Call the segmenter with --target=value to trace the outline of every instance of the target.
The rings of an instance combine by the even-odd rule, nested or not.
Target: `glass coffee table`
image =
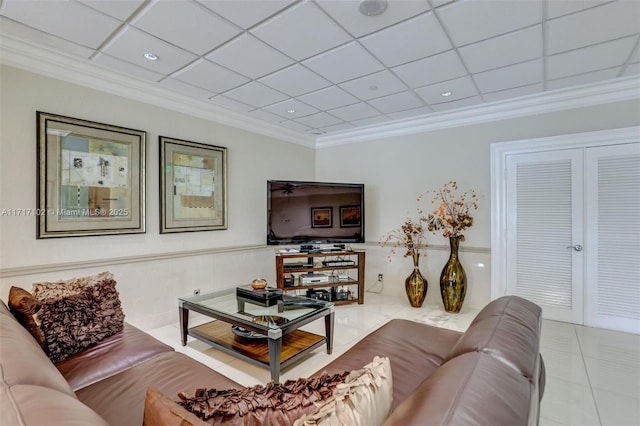
[[[278,383],[281,370],[294,363],[316,348],[326,345],[327,354],[331,354],[333,346],[334,308],[333,303],[304,297],[283,295],[283,300],[271,306],[262,306],[237,299],[235,288],[223,291],[190,297],[179,298],[180,325],[182,346],[186,345],[188,335],[227,353],[257,365],[270,369],[271,379]],[[301,326],[324,317],[325,329],[325,336],[307,332],[299,329]],[[201,325],[189,328],[188,324],[190,311],[199,313],[216,320]]]

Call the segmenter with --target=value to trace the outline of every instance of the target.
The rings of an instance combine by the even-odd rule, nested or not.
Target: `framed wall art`
[[[37,208],[37,239],[61,237],[145,233],[145,152],[146,132],[117,126],[78,119],[37,111],[38,165]]]
[[[340,227],[357,227],[361,226],[361,210],[360,206],[340,206]]]
[[[190,232],[227,229],[227,148],[160,136],[160,233]]]
[[[311,209],[312,228],[329,228],[333,227],[332,220],[332,215],[333,207],[317,207]]]

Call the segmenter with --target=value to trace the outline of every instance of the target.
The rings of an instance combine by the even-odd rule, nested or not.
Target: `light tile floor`
[[[541,342],[541,350],[546,366],[546,388],[541,407],[540,425],[547,426],[567,425],[584,426],[596,425],[605,426],[640,426],[640,335],[617,332],[553,321],[544,320]],[[327,355],[323,349],[318,349],[303,360],[287,369],[281,375],[281,380],[307,376],[320,369],[348,349],[367,334],[393,318],[403,318],[464,332],[478,311],[464,307],[460,314],[448,314],[440,306],[426,305],[421,308],[411,308],[404,298],[367,293],[363,305],[336,306],[334,348],[333,355]],[[186,347],[180,345],[179,327],[177,323],[147,331],[155,337],[240,383],[249,386],[270,381],[269,371],[214,349],[203,343],[190,338]],[[308,331],[324,334],[324,323],[319,320],[304,327]],[[210,319],[195,317],[190,321],[194,324]]]

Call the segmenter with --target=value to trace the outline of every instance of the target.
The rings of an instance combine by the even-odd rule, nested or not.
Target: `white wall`
[[[367,255],[368,271],[368,286],[372,286],[378,273],[384,273],[385,292],[399,294],[403,292],[403,283],[411,268],[411,259],[402,259],[402,252],[395,255],[390,263],[385,261],[390,249],[383,249],[375,244],[386,232],[399,226],[408,215],[416,215],[416,196],[438,188],[449,180],[457,181],[461,189],[474,189],[481,197],[479,210],[474,212],[475,224],[465,234],[467,239],[462,245],[461,260],[469,277],[469,286],[465,304],[479,309],[490,300],[490,197],[490,143],[640,125],[640,102],[636,100],[576,109],[456,128],[436,130],[422,133],[319,149],[316,158],[318,180],[365,183],[366,238],[370,242]],[[439,275],[448,256],[448,243],[440,234],[429,237],[428,243],[439,246],[428,251],[427,259],[421,259],[421,271],[429,281],[427,303],[441,303],[439,292]],[[422,203],[426,211],[432,209],[431,196],[425,196]]]
[[[263,276],[273,281],[275,276],[273,249],[251,248],[264,245],[266,238],[266,179],[314,180],[315,176],[315,153],[313,149],[208,121],[9,67],[2,66],[0,80],[0,209],[36,208],[36,111],[42,111],[147,131],[146,170],[146,234],[36,240],[36,217],[0,216],[0,295],[5,301],[10,285],[20,285],[30,290],[31,283],[40,280],[56,280],[109,269],[115,273],[128,320],[145,326],[177,320],[177,296],[189,294],[196,286],[202,290],[232,287]],[[228,147],[228,230],[159,235],[159,178],[158,173],[159,135]],[[98,265],[97,260],[123,258],[115,264]],[[200,250],[203,255],[180,257],[176,256]],[[156,255],[163,253],[176,254],[168,259],[158,259]],[[41,265],[59,265],[52,268]]]
[[[233,287],[259,276],[273,282],[275,275],[273,248],[264,246],[266,227],[266,179],[290,179],[364,183],[366,187],[367,287],[372,287],[378,272],[385,274],[385,293],[402,294],[402,281],[409,273],[410,261],[397,254],[391,263],[387,259],[388,250],[380,249],[375,243],[384,233],[400,224],[407,214],[414,212],[416,196],[452,179],[458,181],[461,187],[474,189],[483,196],[474,227],[468,231],[461,258],[470,277],[466,307],[481,307],[490,299],[490,179],[489,144],[495,142],[630,126],[640,124],[640,102],[631,101],[523,118],[371,141],[316,150],[219,124],[5,66],[0,68],[0,209],[36,208],[36,114],[37,110],[147,131],[147,234],[35,240],[36,218],[0,216],[0,296],[5,300],[10,285],[17,285],[29,289],[32,282],[73,277],[109,269],[115,273],[128,321],[148,328],[177,321],[177,296],[189,294],[193,288],[210,290]],[[160,135],[228,147],[229,230],[221,231],[158,235],[158,139]],[[427,303],[439,304],[438,276],[448,254],[444,239],[432,236],[428,242],[436,245],[421,262],[421,268],[431,283]]]

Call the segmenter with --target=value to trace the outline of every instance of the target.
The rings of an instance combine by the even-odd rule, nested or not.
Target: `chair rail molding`
[[[172,259],[185,257],[220,254],[244,251],[250,251],[266,249],[267,245],[248,245],[244,246],[224,247],[170,252],[138,255],[113,258],[69,262],[50,264],[31,265],[27,266],[0,269],[0,278],[4,278],[36,274],[78,269],[93,268],[116,265]]]

